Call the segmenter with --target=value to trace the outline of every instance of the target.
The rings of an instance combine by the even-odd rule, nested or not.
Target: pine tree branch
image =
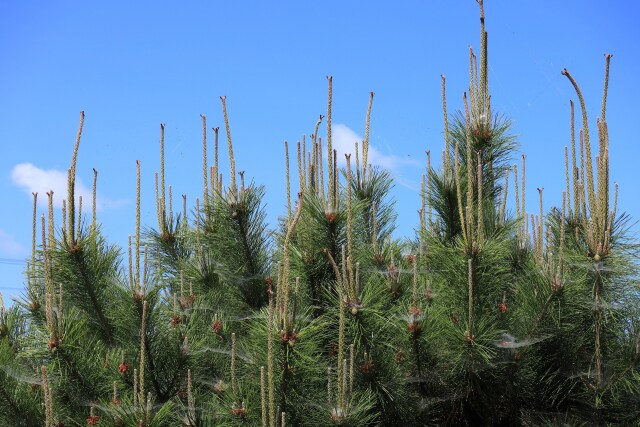
[[[0,389],[0,395],[3,399],[8,405],[11,409],[13,413],[16,417],[20,417],[24,416],[24,411],[21,410],[17,405],[17,404],[6,391],[5,385],[7,384],[6,380],[5,380],[3,385]]]
[[[280,389],[280,396],[281,396],[279,408],[280,408],[280,412],[287,412],[287,399],[286,399],[288,388],[290,376],[289,361],[289,341],[284,341],[282,344],[282,371]]]
[[[160,399],[165,400],[167,399],[166,392],[162,392],[160,385],[158,382],[156,373],[157,373],[155,364],[153,356],[151,352],[151,343],[148,337],[145,334],[145,351],[146,355],[145,359],[149,366],[149,371],[151,374],[151,381],[154,387],[156,394]]]
[[[82,374],[80,373],[76,364],[69,353],[65,350],[63,346],[58,346],[56,352],[56,353],[65,364],[69,373],[74,380],[74,384],[78,384],[81,388],[83,396],[89,400],[92,401],[98,398],[99,394],[95,388],[96,384],[86,381]]]
[[[87,292],[94,312],[98,319],[103,336],[104,337],[109,347],[113,345],[113,337],[110,325],[97,298],[92,282],[86,269],[86,265],[81,258],[82,249],[71,253],[72,257],[71,258],[76,266],[76,270],[79,274],[83,286]]]

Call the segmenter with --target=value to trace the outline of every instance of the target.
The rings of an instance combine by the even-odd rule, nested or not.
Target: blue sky
[[[135,228],[135,160],[142,161],[143,223],[155,225],[153,175],[158,169],[159,123],[165,123],[167,183],[173,186],[176,206],[185,193],[191,206],[201,193],[201,114],[207,115],[209,127],[223,126],[219,95],[226,95],[238,168],[267,188],[266,204],[272,225],[285,210],[283,140],[292,144],[312,132],[317,116],[326,112],[326,75],[333,75],[334,97],[333,114],[334,140],[350,142],[362,137],[369,91],[375,91],[370,142],[378,154],[374,161],[389,166],[397,179],[394,194],[399,215],[398,236],[410,236],[418,223],[420,177],[424,170],[424,150],[431,150],[437,160],[443,146],[439,75],[447,75],[449,111],[462,107],[461,97],[468,84],[468,46],[479,47],[478,10],[474,0],[397,2],[309,1],[249,2],[212,1],[58,2],[0,1],[0,144],[0,193],[4,202],[0,215],[0,289],[6,300],[21,293],[23,282],[21,260],[30,255],[32,190],[38,190],[41,213],[46,209],[46,191],[53,189],[58,204],[66,194],[60,178],[69,167],[80,110],[87,114],[78,161],[79,184],[91,188],[93,168],[98,169],[99,222],[111,242],[122,245]],[[486,0],[492,109],[511,118],[522,152],[527,155],[527,200],[536,201],[536,187],[545,187],[545,206],[558,205],[564,185],[563,147],[569,143],[569,99],[577,99],[569,82],[559,72],[566,67],[575,76],[586,98],[592,128],[600,109],[605,53],[613,53],[607,115],[611,142],[612,179],[620,184],[620,209],[639,218],[638,190],[640,146],[634,139],[639,114],[640,28],[633,20],[640,10],[634,2],[604,1],[521,2]],[[222,159],[226,157],[226,144],[221,144]]]

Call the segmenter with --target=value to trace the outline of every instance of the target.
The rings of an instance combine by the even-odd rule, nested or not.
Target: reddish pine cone
[[[246,414],[246,410],[244,407],[236,408],[235,406],[231,408],[231,412],[232,414],[240,417],[244,417]]]
[[[180,315],[177,314],[172,317],[171,322],[172,326],[176,327],[177,326],[181,323],[181,319],[182,320]]]
[[[92,416],[86,419],[87,425],[97,425],[99,422],[99,417],[97,416]]]
[[[222,324],[220,320],[216,320],[212,323],[211,328],[214,334],[219,334],[222,328]]]
[[[421,331],[421,327],[418,323],[414,322],[410,322],[407,326],[407,330],[412,334],[416,334],[420,332]]]

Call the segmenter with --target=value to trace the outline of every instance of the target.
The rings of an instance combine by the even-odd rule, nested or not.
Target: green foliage
[[[640,290],[638,286],[640,247],[629,229],[629,217],[610,208],[607,125],[599,124],[599,156],[596,177],[581,164],[561,208],[530,217],[516,195],[516,215],[508,213],[506,176],[510,174],[517,144],[507,119],[490,111],[484,38],[479,63],[472,52],[469,105],[449,118],[443,168],[427,170],[419,228],[414,242],[394,238],[396,216],[390,194],[394,182],[390,172],[358,162],[368,151],[369,118],[355,170],[327,163],[331,178],[325,187],[322,145],[315,140],[322,117],[314,129],[313,149],[298,161],[301,195],[291,212],[281,218],[278,231],[268,231],[262,186],[231,183],[226,189],[215,172],[202,204],[197,203],[189,220],[185,206],[182,214],[167,213],[164,192],[156,195],[160,230],[136,228],[125,264],[122,250],[107,243],[97,223],[85,228],[71,205],[66,229],[54,230],[52,207],[48,226],[27,270],[27,288],[21,301],[0,312],[0,426],[102,425],[107,426],[318,426],[637,425],[640,419]],[[223,99],[230,152],[232,143]],[[74,195],[72,176],[68,195]]]

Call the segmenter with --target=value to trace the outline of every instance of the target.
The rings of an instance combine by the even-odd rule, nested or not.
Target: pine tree
[[[141,162],[136,162],[136,225],[125,249],[107,243],[96,217],[97,170],[94,179],[91,222],[82,213],[82,198],[75,197],[75,178],[84,118],[81,114],[61,220],[56,224],[52,192],[47,193],[49,210],[39,218],[34,193],[32,257],[27,267],[25,295],[8,309],[0,302],[0,426],[102,425],[107,426],[352,426],[636,424],[640,418],[640,303],[637,285],[639,248],[629,231],[629,216],[617,212],[617,186],[611,197],[606,107],[610,54],[606,58],[604,93],[598,128],[598,156],[593,158],[585,103],[573,75],[563,71],[577,92],[583,119],[577,148],[571,105],[571,148],[565,148],[566,186],[562,207],[545,212],[540,188],[536,215],[528,213],[525,201],[525,155],[520,168],[513,164],[519,156],[508,118],[492,112],[487,63],[488,53],[483,4],[480,0],[480,54],[469,51],[469,85],[459,112],[448,115],[444,76],[442,86],[445,145],[440,168],[432,168],[430,151],[423,183],[419,223],[414,242],[393,237],[396,218],[392,197],[393,175],[369,163],[369,142],[374,94],[370,93],[364,121],[364,138],[341,160],[332,142],[332,77],[328,77],[328,110],[318,118],[309,137],[297,142],[297,182],[292,183],[289,144],[285,142],[287,208],[274,232],[267,229],[263,187],[245,180],[245,171],[237,171],[226,98],[220,98],[231,174],[223,180],[219,160],[219,128],[215,126],[213,165],[209,164],[207,118],[202,114],[202,192],[188,212],[187,196],[182,194],[182,211],[173,210],[173,188],[165,184],[164,125],[160,126],[160,160],[154,188],[158,228],[141,226]]]

